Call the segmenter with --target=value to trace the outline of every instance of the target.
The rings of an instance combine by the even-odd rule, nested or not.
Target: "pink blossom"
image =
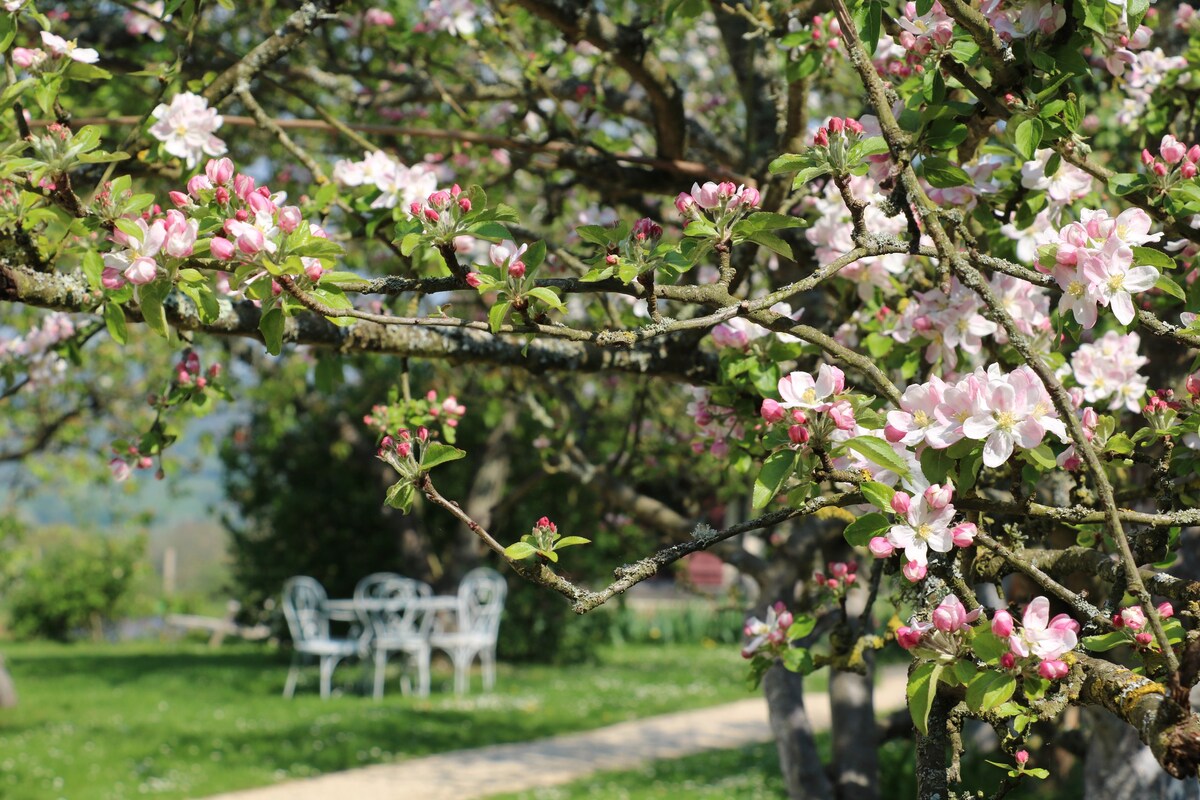
[[[196,165],[202,155],[219,156],[226,152],[225,143],[214,134],[222,123],[222,118],[214,109],[210,109],[206,100],[200,96],[187,91],[174,96],[170,104],[159,104],[151,113],[156,122],[149,129],[150,134],[162,142],[167,153],[183,159],[189,169]]]
[[[290,233],[298,227],[302,220],[302,215],[300,209],[295,206],[286,206],[279,209],[278,220],[279,227],[286,233]]]
[[[1027,606],[1022,619],[1023,626],[1020,632],[1013,633],[1009,638],[1010,649],[1018,656],[1025,657],[1032,655],[1044,660],[1056,659],[1076,646],[1078,625],[1065,614],[1059,614],[1051,620],[1049,616],[1049,600],[1042,595],[1033,599]]]
[[[911,496],[905,492],[901,491],[896,491],[893,495],[889,505],[896,514],[905,515],[909,512],[911,505]]]
[[[760,415],[767,423],[776,423],[782,421],[785,416],[784,408],[776,401],[766,397],[761,404]]]
[[[31,49],[20,47],[14,47],[11,53],[11,56],[14,66],[24,69],[33,69],[41,65],[48,57],[47,53],[39,49]]]
[[[185,258],[193,254],[198,230],[198,221],[194,219],[188,219],[179,211],[173,209],[167,212],[165,221],[166,237],[163,248],[168,255],[178,258]]]
[[[1022,749],[1015,752],[1015,759],[1017,764],[1022,765],[1026,764],[1029,759],[1029,755],[1028,751]]]
[[[1132,606],[1121,610],[1120,617],[1124,627],[1134,630],[1139,630],[1146,625],[1146,618],[1144,613],[1140,606]]]
[[[972,622],[978,619],[981,613],[981,608],[968,613],[962,603],[954,594],[946,596],[932,614],[932,621],[935,628],[943,632],[955,632],[968,628]]]
[[[924,491],[924,499],[929,505],[931,509],[940,510],[949,505],[953,498],[953,486],[948,483],[944,485],[933,484]]]
[[[1183,159],[1187,151],[1186,145],[1178,141],[1174,136],[1167,134],[1162,139],[1160,145],[1160,154],[1164,160],[1169,164],[1176,164]]]
[[[810,409],[817,411],[827,411],[832,405],[830,399],[844,390],[844,375],[840,369],[827,365],[822,365],[815,380],[811,374],[803,372],[794,372],[778,381],[778,390],[783,399],[782,407]]]
[[[1172,617],[1174,613],[1173,605],[1169,602],[1165,601],[1157,606],[1156,610],[1160,617],[1164,619]]]
[[[67,40],[42,29],[40,33],[43,44],[48,52],[55,57],[65,57],[78,62],[91,64],[99,61],[99,55],[96,50],[88,48],[79,48],[75,40]]]
[[[991,625],[991,630],[994,635],[1002,639],[1008,638],[1012,633],[1014,629],[1014,621],[1010,613],[1006,610],[998,610],[993,617]]]
[[[898,645],[905,650],[909,650],[919,645],[922,635],[921,631],[908,626],[901,626],[896,631],[896,640]]]
[[[902,568],[902,573],[906,579],[912,582],[917,582],[923,579],[927,573],[927,564],[914,561],[907,561]]]
[[[974,542],[975,537],[978,531],[977,526],[971,522],[964,522],[955,526],[951,531],[953,544],[957,547],[963,548],[971,546]]]
[[[891,556],[896,551],[893,546],[885,537],[877,536],[871,539],[867,547],[874,557],[879,558],[886,558]]]
[[[1038,666],[1038,674],[1042,677],[1048,680],[1056,680],[1065,677],[1070,671],[1068,665],[1063,661],[1056,659],[1042,660]]]
[[[116,290],[121,288],[125,285],[126,281],[118,270],[110,267],[105,267],[102,272],[101,277],[101,285],[108,290]]]
[[[132,473],[130,466],[124,459],[118,458],[114,458],[110,460],[109,465],[112,476],[117,482],[122,482],[131,477]]]
[[[213,256],[222,260],[229,260],[234,256],[235,248],[232,242],[222,237],[213,237],[210,241],[210,250]]]
[[[395,20],[392,14],[385,9],[377,8],[370,8],[364,13],[363,20],[365,26],[391,27],[395,24]]]

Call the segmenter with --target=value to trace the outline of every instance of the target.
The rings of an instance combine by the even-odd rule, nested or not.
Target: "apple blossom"
[[[51,56],[56,58],[65,57],[78,62],[88,64],[96,63],[99,59],[99,54],[95,49],[78,47],[76,40],[67,40],[42,29],[40,35],[44,46]]]
[[[201,96],[186,91],[175,95],[169,104],[158,104],[150,115],[157,121],[149,128],[149,133],[162,142],[167,153],[183,159],[189,169],[195,167],[202,155],[219,156],[226,152],[226,145],[214,132],[221,127],[222,118],[215,110],[208,107],[208,102]]]

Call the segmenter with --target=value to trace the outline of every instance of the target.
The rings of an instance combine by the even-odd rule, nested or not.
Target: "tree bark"
[[[832,788],[823,768],[816,746],[812,726],[804,706],[802,675],[788,671],[780,664],[775,664],[766,673],[763,680],[763,689],[768,703],[770,723],[777,745],[781,767],[789,800],[833,800]]]
[[[928,721],[928,733],[924,735],[918,733],[916,738],[917,748],[917,761],[916,772],[918,788],[918,799],[923,800],[948,800],[949,794],[947,767],[947,759],[949,743],[948,718],[950,700],[935,693]]]

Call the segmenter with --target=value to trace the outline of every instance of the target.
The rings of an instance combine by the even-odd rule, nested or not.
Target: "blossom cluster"
[[[1120,324],[1129,324],[1135,316],[1132,294],[1153,288],[1160,274],[1153,266],[1135,266],[1133,247],[1159,241],[1161,233],[1150,234],[1151,220],[1144,210],[1136,208],[1126,210],[1114,219],[1104,210],[1084,210],[1079,221],[1070,223],[1059,230],[1057,240],[1038,249],[1039,262],[1045,266],[1053,265],[1054,278],[1062,290],[1059,305],[1060,313],[1069,311],[1083,328],[1094,328],[1098,316],[1097,305],[1111,309]]]
[[[695,182],[691,191],[678,194],[675,201],[675,207],[684,219],[685,228],[694,221],[702,219],[710,220],[722,241],[726,238],[733,224],[761,204],[761,196],[757,188],[738,185],[728,181],[719,183],[709,181],[701,185]]]
[[[888,412],[885,434],[890,442],[928,445],[936,449],[948,448],[964,438],[984,442],[983,463],[989,467],[998,467],[1010,458],[1015,447],[1030,449],[1038,447],[1049,432],[1064,442],[1068,439],[1065,426],[1059,418],[1042,381],[1029,367],[1024,365],[1007,374],[1002,373],[998,364],[991,364],[987,370],[978,369],[952,385],[934,376],[928,382],[907,387],[901,398],[900,409]]]
[[[948,46],[954,35],[954,21],[945,11],[941,4],[935,1],[924,14],[918,14],[916,3],[911,0],[903,5],[903,15],[896,20],[900,30],[898,38],[901,47],[921,57],[926,56],[935,49],[940,50]]]
[[[28,387],[51,385],[61,380],[68,367],[68,362],[56,352],[58,345],[76,334],[76,326],[71,317],[64,313],[56,312],[48,315],[23,335],[18,335],[6,340],[0,340],[0,363],[19,361],[25,373]]]
[[[852,220],[837,186],[829,180],[820,194],[811,195],[807,202],[811,205],[813,224],[805,230],[805,238],[815,247],[815,256],[820,263],[828,263],[855,248]],[[840,270],[837,277],[851,281],[855,285],[860,299],[870,302],[878,288],[887,296],[897,291],[896,277],[905,271],[909,259],[903,254],[887,254],[860,259]],[[854,197],[865,204],[863,220],[866,228],[876,234],[899,236],[906,231],[906,223],[902,215],[887,216],[878,205],[886,199],[870,175],[850,176],[848,187]]]
[[[1024,3],[1016,4],[999,0],[985,0],[981,5],[981,10],[1004,42],[1027,38],[1037,34],[1049,35],[1058,30],[1066,21],[1066,12],[1064,7],[1049,0],[1028,0]]]
[[[422,202],[437,189],[438,177],[433,167],[423,163],[407,166],[381,150],[364,154],[362,161],[353,162],[347,159],[338,160],[333,169],[333,180],[346,187],[373,186],[381,193],[371,202],[371,208],[410,207],[413,202]]]
[[[1196,177],[1200,169],[1197,165],[1200,161],[1200,144],[1188,145],[1177,140],[1173,135],[1167,134],[1161,140],[1157,157],[1148,149],[1143,149],[1140,160],[1154,175],[1163,180],[1165,185],[1169,185],[1175,178],[1190,179]]]
[[[207,100],[202,96],[189,92],[182,92],[174,96],[169,104],[159,103],[150,114],[155,121],[147,131],[163,144],[163,149],[169,154],[184,160],[189,170],[195,167],[203,156],[216,157],[225,154],[227,150],[226,143],[214,134],[222,125],[223,119],[215,109],[209,108]]]
[[[731,408],[712,403],[708,389],[695,389],[695,398],[687,405],[687,412],[700,429],[699,435],[692,443],[692,451],[698,454],[706,450],[715,457],[722,458],[729,454],[730,448],[729,441],[742,439],[745,432],[737,412]]]
[[[120,248],[104,255],[104,268],[101,281],[105,289],[119,290],[127,282],[136,286],[153,282],[159,275],[159,261],[167,256],[177,259],[186,258],[194,253],[199,222],[187,218],[182,212],[172,209],[163,217],[149,222],[144,217],[134,220],[135,231],[115,227],[111,240]]]
[[[713,343],[720,348],[730,348],[745,351],[753,342],[771,334],[771,331],[742,317],[735,317],[716,326],[712,332]],[[794,314],[789,304],[782,302],[771,305],[770,310],[783,316],[798,320],[803,315],[803,308]],[[774,333],[776,338],[784,342],[795,342],[800,341],[797,337],[783,333]]]
[[[1000,665],[1005,669],[1015,669],[1021,659],[1036,659],[1038,674],[1045,679],[1052,680],[1065,677],[1070,668],[1060,658],[1077,645],[1080,624],[1066,614],[1059,614],[1051,618],[1049,600],[1042,595],[1030,601],[1023,614],[1020,629],[1011,615],[1007,610],[997,611],[993,618],[991,628],[993,635],[1008,642],[1009,650],[1000,657]]]
[[[1147,623],[1146,614],[1141,607],[1136,605],[1121,609],[1112,619],[1113,625],[1116,629],[1126,631],[1137,645],[1141,647],[1149,647],[1155,639],[1151,631],[1145,630]],[[1165,601],[1157,606],[1156,610],[1160,618],[1166,619],[1174,616],[1174,609],[1171,603]]]
[[[1079,386],[1071,394],[1076,395],[1079,403],[1097,404],[1107,401],[1109,410],[1124,408],[1135,413],[1139,411],[1147,389],[1147,378],[1137,371],[1148,363],[1148,359],[1139,354],[1140,338],[1136,333],[1121,334],[1110,330],[1094,342],[1085,342],[1072,354],[1069,369],[1064,367]]]
[[[165,36],[165,28],[161,21],[164,15],[165,7],[163,0],[154,0],[150,2],[134,2],[123,18],[127,33],[133,36],[146,36],[156,42],[161,42]]]
[[[442,437],[448,441],[453,441],[453,431],[468,410],[453,394],[441,399],[436,389],[431,389],[423,396],[406,402],[393,397],[389,403],[374,405],[369,413],[363,416],[364,424],[373,429],[381,437],[399,429],[430,427],[440,423],[442,427]]]
[[[76,40],[68,40],[44,30],[40,34],[44,49],[16,47],[12,50],[11,56],[14,66],[33,72],[40,71],[49,66],[59,67],[71,61],[87,64],[96,63],[99,59],[99,52],[92,48],[80,48]]]
[[[831,562],[826,565],[826,572],[815,571],[812,577],[813,582],[818,586],[830,592],[836,597],[843,595],[849,588],[857,582],[857,573],[859,566],[857,561],[841,562]]]
[[[952,594],[948,594],[934,610],[929,621],[912,618],[908,625],[899,627],[895,633],[897,644],[921,658],[948,663],[955,661],[962,655],[966,641],[966,634],[983,613],[981,607],[968,612],[961,600]]]
[[[761,621],[755,617],[751,617],[745,624],[744,633],[750,640],[741,651],[744,658],[749,659],[762,651],[777,656],[788,646],[788,631],[793,622],[793,615],[780,600],[768,608],[766,619]]]
[[[945,554],[955,546],[965,548],[973,544],[977,529],[974,523],[964,522],[951,526],[956,511],[951,502],[953,498],[953,487],[948,483],[944,485],[933,484],[916,498],[903,491],[895,491],[891,501],[891,508],[900,518],[900,522],[890,527],[885,536],[874,537],[867,547],[876,558],[886,558],[901,550],[905,561],[901,573],[911,582],[917,582],[927,575],[929,550]]]

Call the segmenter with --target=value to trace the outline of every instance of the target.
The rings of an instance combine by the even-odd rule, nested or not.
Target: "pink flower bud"
[[[1016,663],[1016,656],[1011,652],[1005,652],[1000,657],[999,662],[1002,668],[1008,670],[1013,669]]]
[[[210,242],[210,251],[214,257],[223,260],[228,260],[232,258],[235,251],[233,243],[222,237],[213,237]]]
[[[1187,148],[1173,136],[1168,134],[1163,137],[1160,144],[1160,153],[1163,159],[1169,164],[1175,164],[1182,160],[1186,154]]]
[[[839,583],[838,579],[834,578],[829,578],[826,583],[827,588],[831,590],[835,590],[839,587]]]
[[[760,410],[760,416],[767,422],[771,424],[782,421],[786,415],[785,409],[776,401],[769,398],[765,398],[762,403]]]
[[[871,539],[868,545],[869,551],[877,558],[886,558],[891,556],[895,551],[894,547],[885,537],[877,536]]]
[[[508,275],[515,279],[521,279],[526,273],[526,266],[523,262],[518,260],[511,263],[508,268]]]
[[[296,229],[302,221],[302,214],[300,209],[295,206],[286,206],[279,209],[278,220],[278,226],[285,232],[289,233]]]
[[[1026,764],[1029,759],[1029,752],[1023,749],[1019,750],[1015,753],[1015,759],[1017,764],[1022,765]]]
[[[854,584],[857,579],[857,574],[851,573],[846,575],[843,579],[844,583],[848,586]]]
[[[410,457],[412,450],[412,446],[410,442],[405,441],[399,443],[396,448],[399,455],[404,458]]]
[[[470,272],[465,276],[465,281],[471,286],[477,288],[483,283],[478,273]]]
[[[793,420],[796,424],[805,425],[808,421],[807,417],[801,409],[793,409],[791,415]]]
[[[238,174],[234,179],[234,191],[237,196],[245,202],[249,202],[247,197],[255,191],[255,180],[251,177],[245,174]]]
[[[1014,620],[1010,613],[1006,610],[999,610],[995,614],[991,623],[991,630],[993,634],[1002,639],[1008,638],[1012,633],[1014,629]]]
[[[547,516],[543,516],[535,523],[535,527],[542,528],[548,528],[551,526],[551,522]]]
[[[847,566],[844,562],[830,562],[827,566],[828,572],[836,578],[842,578],[849,574],[849,570]]]
[[[908,513],[911,506],[911,496],[905,492],[898,491],[894,493],[890,503],[892,509],[896,514],[905,515]]]
[[[137,466],[141,469],[150,469],[153,465],[153,459],[148,456],[142,456],[138,461]]]
[[[836,427],[840,430],[845,431],[849,431],[854,429],[856,425],[856,421],[853,408],[848,401],[841,401],[829,407],[828,412]]]
[[[462,213],[470,213],[472,206],[470,199],[466,197],[460,197],[457,202],[459,208]]]
[[[1120,616],[1125,626],[1133,630],[1139,630],[1146,625],[1146,619],[1145,614],[1140,606],[1131,606],[1120,611]]]
[[[1149,632],[1144,631],[1135,635],[1135,639],[1137,643],[1143,646],[1148,645],[1153,641],[1153,635]]]
[[[1161,162],[1155,162],[1152,167],[1152,171],[1158,176],[1162,177],[1168,175],[1169,169],[1167,165]]]
[[[439,221],[440,217],[439,213],[431,208],[425,208],[423,211],[423,216],[429,221],[435,223]]]
[[[788,435],[793,444],[801,445],[807,443],[810,437],[809,431],[805,427],[798,425],[791,425],[788,430]]]
[[[761,194],[755,187],[748,187],[742,191],[740,199],[740,205],[752,208],[757,208],[761,203]]]
[[[976,524],[969,522],[964,522],[954,527],[951,532],[953,544],[958,547],[963,548],[971,546],[978,531]]]
[[[675,206],[680,214],[686,217],[691,217],[695,213],[696,202],[690,193],[682,192],[677,195],[675,202]]]
[[[171,201],[177,208],[184,208],[192,205],[191,199],[186,193],[177,191],[170,191],[168,194]]]
[[[205,166],[205,174],[212,184],[218,186],[226,184],[232,179],[234,172],[234,166],[232,160],[227,158],[213,159],[209,160]]]
[[[1174,613],[1173,605],[1169,602],[1165,601],[1158,605],[1156,609],[1160,617],[1164,619],[1172,617]]]
[[[896,640],[898,645],[905,650],[910,650],[920,644],[921,636],[921,632],[908,626],[901,626],[896,631]]]
[[[193,198],[199,198],[201,192],[212,188],[212,184],[206,176],[202,175],[197,175],[188,180],[186,187],[188,192]]]
[[[914,583],[923,579],[926,575],[928,570],[927,565],[914,561],[908,561],[902,568],[902,573],[907,580]]]
[[[1200,144],[1195,144],[1187,151],[1186,158],[1193,163],[1200,162]]]
[[[829,120],[828,127],[830,133],[841,133],[844,129],[844,122],[843,118],[833,117]]]
[[[423,443],[429,440],[429,433],[428,429],[424,426],[419,426],[416,431],[416,437],[419,441]]]
[[[820,127],[814,137],[814,144],[817,146],[828,146],[829,142],[828,137],[828,132],[826,128]]]
[[[1188,376],[1185,383],[1186,389],[1193,399],[1197,399],[1200,398],[1200,373],[1195,373]]]
[[[44,54],[43,51],[20,47],[14,47],[11,53],[11,57],[14,65],[23,69],[27,69],[39,61]]]
[[[224,187],[218,187],[214,193],[214,197],[217,203],[221,205],[225,205],[228,204],[231,198],[229,190]]]
[[[929,507],[935,510],[942,510],[950,503],[953,498],[953,486],[948,483],[944,485],[933,484],[926,489],[924,493],[924,498]]]
[[[319,260],[314,258],[303,258],[305,275],[314,283],[319,282],[324,272],[324,269]]]
[[[793,624],[794,618],[791,612],[784,610],[779,612],[777,621],[777,625],[779,629],[786,632],[789,627]]]
[[[446,190],[439,190],[430,194],[427,199],[429,205],[436,209],[443,210],[451,205],[452,199],[450,192]]]
[[[889,424],[884,428],[885,439],[890,443],[898,443],[906,436],[906,432]]]
[[[1193,178],[1197,175],[1198,169],[1196,164],[1190,161],[1184,161],[1181,166],[1180,169],[1181,176],[1185,179],[1189,179]]]
[[[1048,680],[1056,680],[1066,676],[1069,672],[1069,666],[1064,662],[1057,659],[1053,659],[1040,662],[1038,666],[1038,674],[1042,677]]]
[[[102,287],[108,290],[116,290],[121,288],[127,283],[118,270],[114,268],[104,268],[101,275],[101,283]]]
[[[116,481],[121,482],[126,480],[133,475],[129,465],[125,460],[118,458],[114,458],[110,460],[109,465],[112,476]]]
[[[1142,162],[1144,166],[1150,166],[1155,160],[1154,156],[1149,150],[1144,148],[1141,153],[1140,157]]]

